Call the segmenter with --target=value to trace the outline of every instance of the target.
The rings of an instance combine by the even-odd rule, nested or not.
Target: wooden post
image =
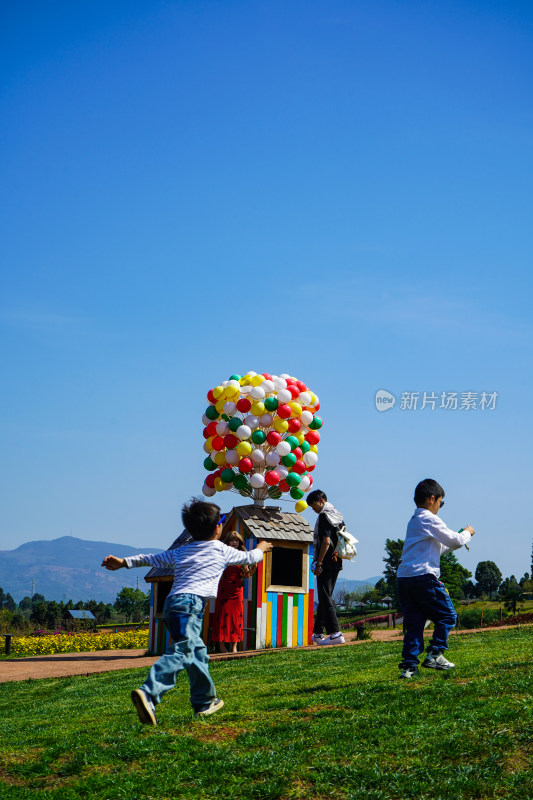
[[[483,625],[483,609],[481,609],[480,618],[480,627],[484,626]]]
[[[5,654],[8,655],[11,653],[11,644],[12,634],[5,634]]]
[[[502,607],[500,606],[499,610],[499,614],[500,622],[502,622]]]

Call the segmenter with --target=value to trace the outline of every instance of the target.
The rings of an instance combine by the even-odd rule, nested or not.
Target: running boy
[[[417,509],[408,524],[401,561],[397,573],[398,597],[403,614],[404,636],[400,677],[409,679],[418,672],[418,657],[424,650],[423,632],[426,620],[430,619],[434,624],[433,636],[428,645],[427,658],[422,662],[423,667],[441,670],[449,670],[455,666],[442,655],[447,648],[448,634],[455,625],[457,616],[449,596],[440,580],[440,555],[468,544],[475,531],[471,526],[466,526],[460,534],[452,531],[436,516],[444,504],[444,489],[433,479],[425,479],[418,484],[415,490],[414,499]]]
[[[219,541],[225,516],[217,505],[194,499],[189,505],[184,505],[182,511],[183,524],[192,537],[192,541],[176,549],[161,553],[119,558],[109,554],[101,565],[110,570],[146,566],[174,569],[174,582],[165,603],[163,617],[173,642],[152,667],[144,684],[130,695],[142,723],[156,725],[155,707],[163,695],[175,685],[177,673],[186,669],[190,683],[190,699],[196,718],[216,713],[224,704],[216,695],[215,687],[209,673],[207,649],[201,638],[203,612],[207,598],[216,597],[219,580],[227,565],[253,565],[262,561],[263,553],[273,548],[270,543],[260,542],[254,550],[244,552],[228,546]]]

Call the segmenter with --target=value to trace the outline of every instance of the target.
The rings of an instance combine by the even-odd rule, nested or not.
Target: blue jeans
[[[422,575],[405,578],[398,578],[397,584],[400,605],[403,613],[404,639],[400,668],[412,668],[418,665],[418,655],[424,651],[424,641],[423,636],[424,626],[427,619],[431,620],[434,624],[433,636],[427,647],[435,653],[441,653],[447,649],[448,636],[449,632],[456,624],[457,615],[450,598],[441,581],[432,574],[428,573]]]
[[[175,686],[177,674],[185,668],[190,682],[190,699],[194,709],[211,702],[216,696],[215,686],[209,674],[207,649],[201,637],[203,615],[205,599],[194,594],[177,594],[166,598],[163,615],[165,625],[169,631],[173,642],[166,651],[153,665],[146,680],[141,689],[151,696],[154,704],[159,704],[162,695]]]

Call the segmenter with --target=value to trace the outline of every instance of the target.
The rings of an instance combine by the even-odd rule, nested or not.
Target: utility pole
[[[32,579],[32,591],[31,595],[32,599],[35,593],[35,581],[36,580]]]

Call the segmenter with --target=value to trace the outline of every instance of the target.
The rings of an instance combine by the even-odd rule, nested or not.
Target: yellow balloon
[[[239,388],[233,385],[229,385],[226,389],[226,393],[228,398],[232,398],[239,394]]]
[[[216,478],[214,482],[215,484],[215,489],[220,492],[224,490],[226,486],[225,482],[219,477],[217,478]]]
[[[252,447],[250,443],[246,441],[242,441],[237,444],[235,449],[240,456],[246,456],[252,451]]]
[[[317,396],[313,392],[309,392],[311,395],[311,402],[309,405],[311,406],[315,404],[317,400]]]
[[[213,457],[212,455],[212,460],[219,466],[223,466],[226,462],[225,456],[225,452],[217,451]]]
[[[264,380],[263,376],[258,374],[253,377],[251,382],[253,387],[254,386],[258,386],[262,384]]]
[[[292,413],[294,417],[299,417],[301,414],[303,409],[302,408],[301,404],[294,401],[289,403],[289,407],[291,408]]]
[[[218,413],[221,414],[223,413],[223,407],[226,401],[224,394],[216,401],[215,407]]]
[[[264,414],[265,412],[265,406],[263,402],[261,401],[254,401],[251,406],[251,413],[256,416],[260,416]]]
[[[216,386],[212,391],[214,396],[216,400],[217,399],[223,394],[224,388],[221,386]]]
[[[295,505],[295,509],[297,513],[301,513],[307,509],[308,505],[306,501],[304,500],[299,500]],[[215,481],[215,486],[216,484],[216,480],[218,480],[217,478]]]
[[[305,434],[301,432],[299,432],[294,435],[297,439],[300,446],[305,440]]]
[[[244,376],[242,377],[241,377],[239,382],[241,386],[245,386],[250,384],[250,380],[248,377]]]
[[[212,443],[214,437],[209,437],[206,441],[206,445],[210,453],[213,449]]]
[[[288,422],[285,420],[278,417],[274,420],[273,425],[274,429],[280,434],[286,432],[288,429]]]
[[[311,452],[318,453],[318,449],[317,445],[311,445],[310,450]]]

